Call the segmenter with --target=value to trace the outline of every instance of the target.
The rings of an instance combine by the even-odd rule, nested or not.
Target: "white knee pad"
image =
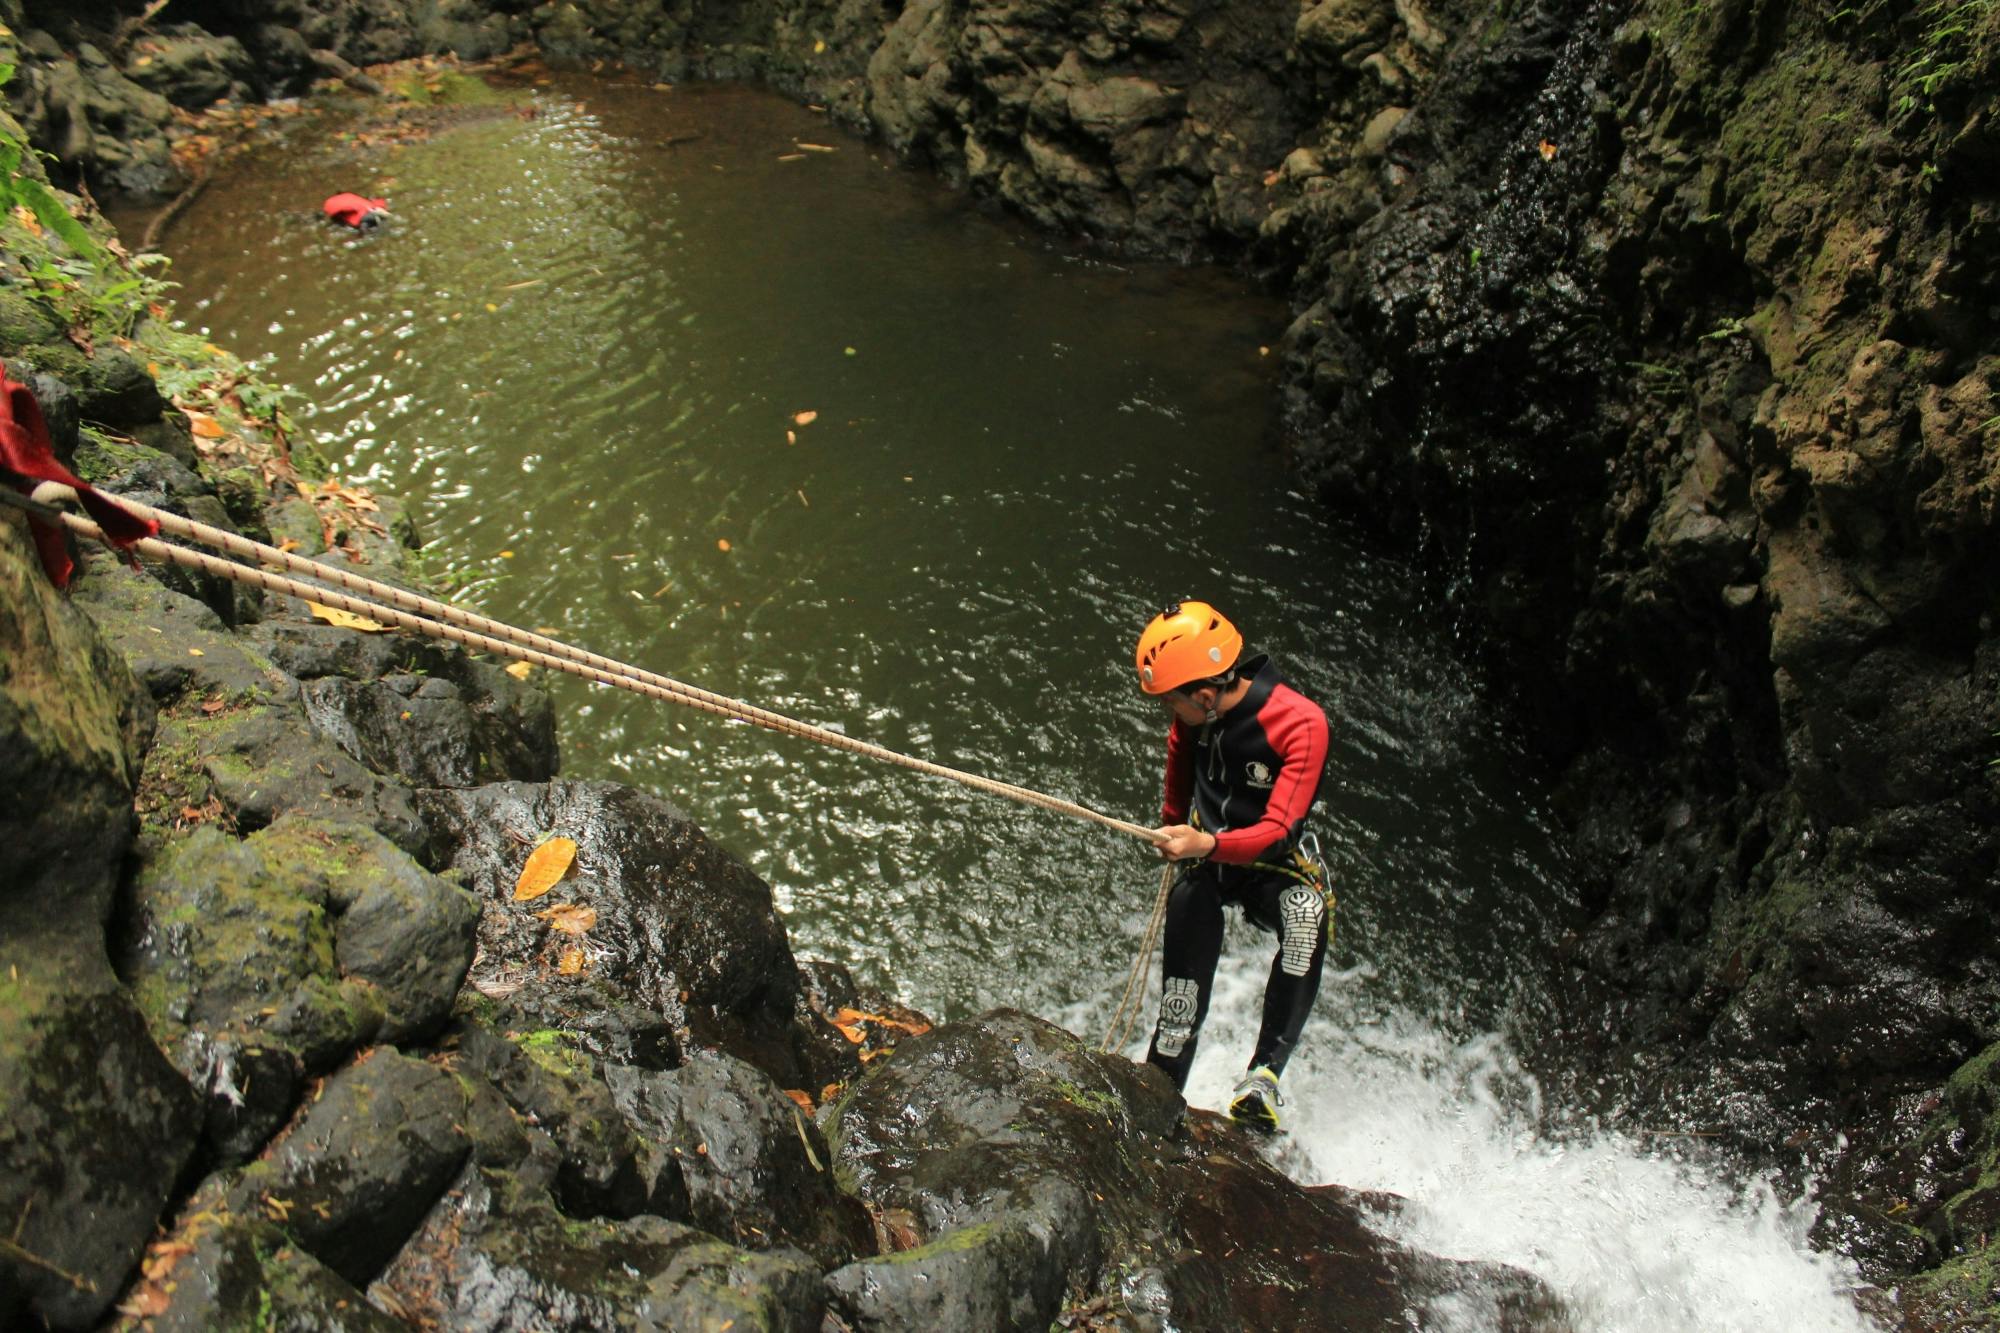
[[[1290,976],[1304,976],[1309,969],[1313,954],[1320,940],[1325,916],[1325,903],[1320,893],[1310,887],[1296,886],[1285,890],[1280,897],[1279,911],[1282,928],[1281,945],[1281,969]]]
[[[1168,977],[1164,981],[1161,1009],[1156,1032],[1155,1048],[1160,1056],[1171,1058],[1180,1054],[1193,1034],[1198,1005],[1198,986],[1193,979]]]

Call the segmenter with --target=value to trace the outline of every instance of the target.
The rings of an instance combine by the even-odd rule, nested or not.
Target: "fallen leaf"
[[[814,1110],[814,1104],[810,1094],[800,1089],[784,1089],[785,1094],[797,1103],[800,1108],[809,1113]]]
[[[170,1298],[164,1291],[156,1287],[146,1287],[135,1291],[132,1297],[117,1307],[119,1312],[138,1319],[152,1318],[164,1313],[170,1305]]]
[[[297,539],[288,537],[282,540],[278,545],[277,549],[282,552],[289,553],[298,550],[301,544]]]
[[[587,958],[581,949],[572,948],[563,953],[558,964],[558,974],[565,976],[575,976],[581,974],[587,966]]]
[[[718,539],[717,545],[719,550],[723,552],[728,552],[731,548],[731,543],[726,539]]]
[[[207,439],[221,438],[225,433],[220,424],[207,414],[189,411],[184,414],[189,418],[191,431],[194,436]]]
[[[499,558],[506,559],[513,559],[515,555],[514,551],[508,549],[499,552]]]
[[[815,54],[823,53],[826,48],[826,42],[822,39],[816,39],[813,48]]]
[[[1552,142],[1545,139],[1538,144],[1538,150],[1544,160],[1552,160],[1557,154],[1559,148]]]
[[[836,1082],[825,1084],[820,1093],[820,1101],[825,1102],[831,1100],[839,1094],[842,1085]]]
[[[518,879],[513,894],[513,901],[527,901],[544,895],[566,876],[574,862],[578,845],[570,838],[558,836],[549,839],[534,849],[528,858]]]
[[[388,626],[358,614],[308,601],[307,606],[312,616],[335,626],[370,633],[387,632]]]
[[[533,669],[533,664],[525,661],[517,661],[505,668],[506,673],[520,680],[527,680]]]
[[[206,715],[212,716],[220,712],[227,706],[225,701],[221,699],[210,699],[203,702],[200,706],[200,711]]]
[[[188,652],[190,656],[200,657],[205,656],[205,652],[197,648],[189,648]]]
[[[499,308],[497,304],[492,302],[487,302],[485,305],[485,309],[489,312],[497,312]]]
[[[554,929],[569,935],[581,935],[586,933],[596,924],[597,914],[594,908],[583,904],[565,903],[536,914],[538,918],[545,920]]]
[[[802,426],[810,423],[817,419],[818,412],[813,410],[807,410],[796,413],[793,418],[795,424]]]

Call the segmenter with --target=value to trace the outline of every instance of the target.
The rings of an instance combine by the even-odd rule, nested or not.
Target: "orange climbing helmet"
[[[1190,601],[1169,605],[1150,622],[1138,640],[1136,664],[1142,688],[1149,695],[1158,695],[1223,674],[1234,665],[1242,650],[1242,636],[1226,618],[1205,602]]]

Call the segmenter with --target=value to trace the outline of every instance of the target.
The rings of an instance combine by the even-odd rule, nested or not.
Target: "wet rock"
[[[101,555],[77,584],[73,598],[115,645],[132,673],[161,706],[191,694],[205,701],[224,700],[232,704],[285,702],[296,697],[298,684],[238,635],[230,633],[210,606]]]
[[[1206,1113],[1183,1119],[1183,1104],[1158,1072],[1090,1050],[1074,1037],[1027,1015],[998,1011],[908,1039],[830,1113],[833,1150],[861,1196],[907,1248],[897,1255],[861,1261],[828,1275],[828,1293],[838,1313],[860,1327],[913,1328],[942,1314],[929,1293],[940,1291],[1005,1328],[1046,1328],[1068,1294],[1125,1301],[1136,1312],[1181,1326],[1309,1327],[1337,1307],[1347,1328],[1426,1327],[1432,1306],[1453,1302],[1497,1312],[1492,1328],[1560,1328],[1558,1303],[1525,1273],[1416,1255],[1376,1236],[1364,1223],[1362,1204],[1343,1195],[1302,1190],[1270,1167],[1243,1132]]]
[[[373,1308],[362,1292],[300,1247],[279,1225],[258,1219],[205,1215],[182,1225],[168,1237],[168,1246],[191,1248],[174,1254],[145,1290],[157,1289],[164,1308],[147,1321],[155,1333],[206,1333],[225,1328],[279,1327],[296,1333],[398,1333],[408,1326]]]
[[[108,1309],[151,1234],[176,1178],[194,1150],[201,1117],[187,1085],[155,1047],[145,1024],[101,961],[86,972],[56,954],[24,953],[11,935],[0,950],[0,1132],[0,1208],[8,1216],[11,1247],[0,1253],[0,1323],[15,1326],[89,1327]]]
[[[1023,1217],[1011,1216],[966,1226],[935,1242],[886,1257],[855,1262],[826,1275],[829,1303],[853,1328],[874,1331],[903,1330],[909,1332],[955,1326],[1022,1333],[1054,1326],[1051,1316],[1061,1308],[1063,1284],[1069,1275],[1035,1227]]]
[[[688,1192],[678,1170],[655,1161],[648,1166],[649,1149],[624,1118],[594,1060],[565,1034],[552,1029],[510,1030],[504,1036],[477,1023],[465,1023],[453,1034],[459,1069],[496,1089],[521,1120],[550,1141],[557,1163],[547,1186],[567,1215],[626,1218],[645,1213],[688,1221]]]
[[[374,771],[394,774],[413,786],[464,787],[505,779],[540,781],[555,775],[554,709],[545,693],[521,683],[497,669],[453,653],[447,669],[465,685],[445,675],[390,674],[371,681],[356,681],[336,674],[308,680],[302,689],[307,715],[319,731]]]
[[[691,1211],[687,1220],[707,1231],[755,1250],[788,1244],[807,1253],[824,1269],[874,1250],[872,1227],[858,1202],[836,1189],[830,1169],[831,1154],[813,1121],[767,1075],[727,1055],[702,1052],[668,1073],[616,1067],[605,1074],[619,1107],[652,1150],[656,1170],[673,1163],[685,1180]]]
[[[198,800],[215,799],[241,832],[255,831],[291,813],[364,824],[407,851],[421,852],[428,840],[409,789],[371,772],[313,731],[302,715],[287,707],[253,706],[207,715],[172,717],[147,765],[149,776],[157,769],[166,783],[178,782]]]
[[[134,83],[157,94],[176,107],[200,109],[226,97],[248,97],[255,79],[255,66],[243,43],[234,37],[213,35],[192,24],[167,24],[133,42],[124,64],[124,73]]]
[[[512,783],[424,792],[422,809],[435,832],[434,859],[455,869],[482,901],[481,958],[471,977],[474,988],[504,1001],[534,1026],[575,1032],[593,1053],[618,1063],[660,1066],[683,1042],[721,1048],[763,1070],[788,1088],[806,1086],[810,1040],[795,1024],[796,967],[767,886],[674,807],[636,790],[610,783],[557,781],[544,785]],[[511,895],[534,838],[544,832],[572,837],[579,846],[574,873],[544,897],[518,904]],[[592,910],[595,921],[580,935],[566,934],[541,915],[564,903]]]
[[[0,517],[0,789],[9,817],[0,845],[0,1206],[14,1250],[0,1251],[0,1323],[46,1322],[55,1327],[87,1326],[107,1309],[194,1144],[199,1117],[186,1083],[163,1058],[111,970],[104,943],[120,862],[131,843],[134,765],[153,720],[147,698],[82,616],[50,587],[17,520]]]
[[[182,187],[187,177],[174,161],[163,128],[171,121],[172,107],[165,99],[124,77],[95,46],[84,43],[71,55],[65,53],[23,69],[9,98],[31,141],[57,158],[57,169],[71,179],[81,174],[101,186],[135,194],[165,194]]]
[[[814,1333],[823,1326],[818,1270],[794,1250],[743,1251],[688,1227],[652,1216],[620,1221],[569,1219],[545,1196],[494,1172],[472,1171],[444,1198],[381,1279],[379,1288],[408,1318],[445,1327],[494,1333],[531,1328],[569,1333],[623,1326],[670,1328],[759,1328]]]
[[[379,835],[357,826],[289,817],[239,843],[207,826],[161,848],[139,870],[118,962],[159,1043],[206,1099],[210,1149],[223,1161],[240,1160],[256,1149],[291,1112],[291,1094],[303,1075],[329,1069],[367,1041],[421,1037],[443,1025],[471,955],[476,906],[466,894],[423,870]]]
[[[262,1159],[237,1171],[221,1190],[228,1209],[239,1216],[261,1216],[280,1222],[297,1243],[351,1284],[364,1287],[395,1254],[455,1178],[472,1150],[461,1121],[466,1109],[466,1098],[456,1078],[434,1065],[379,1047],[328,1079],[299,1119]]]

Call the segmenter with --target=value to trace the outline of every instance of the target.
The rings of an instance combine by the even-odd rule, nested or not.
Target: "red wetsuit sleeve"
[[[1257,718],[1280,759],[1280,768],[1262,817],[1253,825],[1220,833],[1209,859],[1226,864],[1247,864],[1294,836],[1302,825],[1317,794],[1328,747],[1328,725],[1323,711],[1296,691],[1281,685]]]
[[[1187,822],[1192,796],[1194,768],[1193,763],[1193,738],[1187,729],[1176,720],[1171,725],[1167,740],[1167,755],[1161,823],[1168,826]]]

